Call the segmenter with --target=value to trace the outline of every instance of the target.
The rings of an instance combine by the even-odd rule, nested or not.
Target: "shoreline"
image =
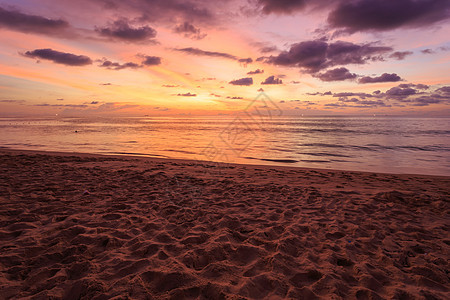
[[[177,158],[162,157],[158,157],[158,155],[134,154],[130,154],[126,153],[122,154],[117,153],[107,154],[98,153],[78,152],[49,151],[45,150],[30,150],[24,149],[0,148],[0,153],[7,153],[7,152],[33,155],[34,154],[54,156],[63,156],[96,157],[108,157],[130,159],[154,160],[164,162],[174,162],[196,164],[212,164],[226,166],[246,166],[256,168],[282,169],[291,170],[304,170],[306,171],[311,170],[321,172],[336,172],[370,174],[390,175],[401,176],[414,176],[444,178],[450,178],[450,175],[434,175],[414,173],[377,172],[369,171],[362,171],[338,169],[315,168],[294,166],[286,166],[271,164],[258,164],[236,163],[231,163],[215,161],[201,160]]]
[[[356,299],[448,299],[450,295],[450,280],[448,276],[450,246],[448,217],[450,213],[450,178],[446,176],[391,174],[255,165],[229,164],[183,160],[129,156],[0,149],[0,294],[6,299],[25,297],[67,299],[149,298],[154,299]]]

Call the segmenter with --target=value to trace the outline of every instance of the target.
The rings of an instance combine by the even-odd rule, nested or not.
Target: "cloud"
[[[353,98],[348,100],[344,100],[344,101],[340,99],[340,102],[332,103],[328,103],[323,106],[327,107],[346,108],[366,108],[387,107],[391,107],[391,105],[385,103],[384,101],[380,100],[364,100],[362,101],[355,98]]]
[[[329,14],[328,19],[329,24],[335,28],[341,28],[350,33],[361,31],[380,31],[391,30],[402,27],[422,27],[436,23],[449,17],[448,11],[450,7],[450,2],[447,0],[357,0],[353,1],[341,1],[337,7]]]
[[[193,94],[189,92],[187,93],[181,93],[177,94],[177,96],[190,97],[195,97],[198,95],[194,94]]]
[[[258,4],[262,7],[262,11],[266,14],[274,13],[278,14],[285,13],[283,14],[290,13],[291,13],[296,10],[303,9],[306,5],[306,1],[304,0],[281,0],[283,1],[277,0],[258,0]]]
[[[235,100],[239,100],[243,99],[243,97],[235,96],[232,97],[228,96],[225,98]]]
[[[347,68],[343,67],[339,68],[337,68],[321,73],[315,74],[314,77],[316,77],[323,81],[340,81],[352,79],[354,79],[358,76],[355,74],[350,72]]]
[[[246,74],[251,75],[260,74],[264,73],[264,70],[258,69],[257,69],[253,71],[250,71]]]
[[[243,64],[246,65],[251,63],[254,61],[250,58],[241,58],[243,59],[238,59],[238,62]]]
[[[438,88],[436,91],[444,94],[450,96],[450,86],[443,86],[445,87]]]
[[[152,28],[146,25],[141,27],[131,27],[126,19],[115,20],[109,27],[100,28],[96,28],[96,31],[102,36],[118,40],[129,42],[149,42],[156,37],[157,32]]]
[[[152,66],[161,64],[161,59],[160,57],[144,55],[143,54],[139,54],[135,56],[142,58],[142,63],[140,64],[132,62],[127,62],[122,64],[117,62],[113,62],[105,58],[101,60],[96,60],[101,63],[99,66],[100,67],[106,68],[112,70],[133,69],[142,68],[140,67],[148,66]]]
[[[188,22],[184,22],[184,23],[178,25],[174,28],[174,32],[179,34],[183,34],[185,37],[198,40],[205,38],[208,34],[203,34],[199,28],[197,28],[192,24]]]
[[[278,84],[282,84],[283,83],[281,79],[279,78],[275,78],[275,76],[271,76],[267,78],[262,82],[261,83],[261,84],[266,85]]]
[[[387,94],[388,98],[392,98],[399,99],[399,100],[404,99],[412,95],[413,95],[417,94],[417,90],[410,87],[404,86],[405,87],[396,86],[398,87],[394,87],[386,91],[386,96]]]
[[[180,48],[174,49],[174,50],[182,52],[193,55],[202,56],[215,57],[224,58],[228,59],[235,60],[245,65],[253,62],[254,61],[250,58],[240,58],[234,55],[228,53],[212,51],[206,51],[201,49],[190,47],[186,48]]]
[[[0,7],[0,27],[7,28],[9,29],[26,33],[36,33],[52,35],[59,35],[66,31],[70,26],[68,22],[61,19],[49,19],[41,16],[25,14],[21,12],[12,10],[7,10]]]
[[[25,100],[18,100],[7,99],[3,100],[0,100],[0,103],[11,103],[22,104],[26,102]]]
[[[44,107],[50,107],[67,108],[86,108],[89,106],[85,104],[52,104],[45,103],[41,104],[34,104],[29,106]]]
[[[142,63],[143,65],[148,66],[160,65],[161,63],[161,58],[156,56],[143,56],[144,60]]]
[[[221,3],[210,1],[182,0],[155,0],[151,1],[147,0],[136,0],[132,1],[114,0],[95,0],[98,5],[104,9],[106,7],[119,13],[123,13],[125,11],[129,11],[140,14],[143,21],[151,21],[162,20],[173,21],[174,19],[193,20],[200,22],[206,22],[211,23],[216,21],[217,16],[214,12],[217,7],[220,7]],[[89,3],[93,1],[93,0],[82,0]]]
[[[373,77],[367,76],[360,78],[358,82],[362,84],[370,83],[389,82],[395,82],[400,81],[403,79],[401,77],[394,73],[390,74],[386,73],[383,73],[383,74],[377,77]]]
[[[283,51],[277,56],[272,56],[265,58],[265,62],[277,65],[292,66],[297,66],[311,73],[313,73],[332,66],[354,64],[365,64],[367,61],[380,60],[380,55],[392,51],[392,47],[376,46],[370,43],[358,45],[350,42],[338,41],[330,43],[320,39],[301,42],[292,45],[288,51]]]
[[[25,52],[24,56],[37,59],[43,59],[52,61],[59,64],[63,64],[69,66],[83,66],[92,64],[92,60],[88,57],[83,55],[77,55],[58,51],[47,48],[48,49],[38,49],[31,51]]]
[[[428,48],[426,49],[421,50],[421,53],[426,54],[433,54],[436,52],[433,50]]]
[[[332,95],[332,92],[330,91],[322,93],[321,92],[307,93],[305,94],[312,96],[316,96],[318,95],[323,96]]]
[[[235,80],[229,82],[229,84],[236,85],[245,86],[249,86],[253,84],[253,78],[249,77],[247,78],[243,78]]]
[[[171,88],[179,87],[179,85],[173,85],[165,84],[167,85],[162,85],[162,87]]]
[[[427,106],[431,104],[438,104],[443,102],[443,101],[435,97],[431,96],[423,96],[413,100],[411,104],[413,106]]]
[[[278,50],[276,46],[267,46],[263,47],[259,49],[261,53],[267,53],[274,52]]]
[[[371,94],[363,93],[347,92],[333,93],[333,97],[338,98],[338,102],[326,104],[325,106],[342,108],[347,107],[361,108],[374,107],[388,107],[395,106],[399,107],[412,106],[428,106],[434,104],[439,104],[443,103],[450,104],[450,86],[445,86],[429,92],[430,87],[423,84],[405,83],[389,89],[384,93],[378,90]],[[306,93],[309,95],[314,96],[318,95],[322,96],[332,92],[323,93],[318,92],[314,93]]]
[[[429,89],[429,86],[424,84],[415,84],[410,83],[406,84],[401,84],[397,86],[400,88],[404,88],[402,89],[409,88],[414,88],[422,90],[426,90]]]
[[[126,109],[139,107],[139,105],[129,104],[124,104],[117,102],[108,102],[95,107],[85,105],[90,108],[80,110],[80,109],[73,110],[77,107],[67,108],[62,112],[67,113],[75,113],[80,112],[84,114],[91,113],[106,113],[124,110]],[[82,108],[84,107],[79,107]]]
[[[338,93],[334,93],[333,96],[334,97],[344,98],[356,96],[361,98],[362,99],[373,97],[374,97],[373,95],[365,93],[361,93],[347,92],[342,92]]]
[[[207,51],[196,48],[189,47],[187,48],[176,49],[174,50],[178,51],[194,55],[202,56],[219,57],[235,60],[239,59],[235,56],[227,53],[211,51]]]
[[[390,58],[395,58],[393,59],[401,60],[405,59],[405,57],[413,54],[413,52],[411,51],[397,51],[389,55]]]
[[[101,67],[106,68],[112,70],[120,70],[128,68],[134,69],[142,67],[141,66],[141,65],[131,62],[129,62],[121,64],[117,62],[113,62],[108,60],[103,60],[101,64],[98,66]]]

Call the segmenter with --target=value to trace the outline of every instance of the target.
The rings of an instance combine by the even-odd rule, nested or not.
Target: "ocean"
[[[450,176],[450,118],[355,117],[274,117],[263,121],[246,116],[214,116],[216,117],[169,118],[165,117],[77,118],[0,118],[0,148],[6,148],[31,150],[133,155],[156,157],[216,161],[235,163],[273,165],[390,173],[400,173]]]

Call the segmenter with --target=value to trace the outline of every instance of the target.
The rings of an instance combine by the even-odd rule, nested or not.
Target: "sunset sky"
[[[229,114],[241,111],[263,90],[286,115],[379,114],[429,116],[450,116],[450,0],[228,0],[222,1],[182,0],[38,0],[0,0],[0,116],[58,115],[67,116],[101,115],[148,116],[206,115]]]

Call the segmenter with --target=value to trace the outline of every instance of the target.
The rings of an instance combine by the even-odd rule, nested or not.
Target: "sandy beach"
[[[449,259],[450,255],[449,219],[450,177],[382,174],[266,166],[237,165],[151,158],[23,151],[2,149],[0,158],[0,299],[343,299],[450,299]]]

